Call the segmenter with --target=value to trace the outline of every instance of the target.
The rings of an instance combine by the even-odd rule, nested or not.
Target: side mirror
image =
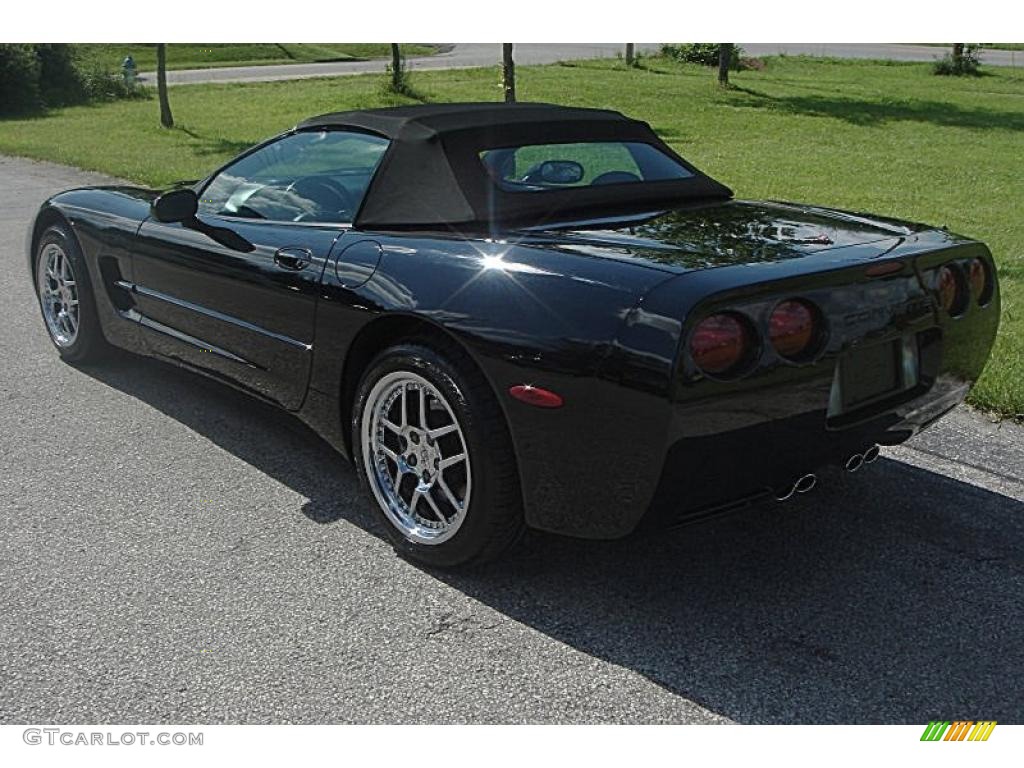
[[[198,210],[198,198],[194,190],[187,188],[181,188],[168,191],[158,196],[153,202],[151,207],[154,218],[163,223],[179,223],[194,219]]]
[[[540,178],[543,183],[562,185],[579,183],[584,177],[584,168],[579,162],[564,160],[552,160],[543,162],[540,169]]]

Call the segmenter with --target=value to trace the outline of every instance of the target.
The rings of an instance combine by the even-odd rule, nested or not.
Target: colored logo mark
[[[930,721],[921,737],[920,741],[987,741],[998,722],[994,721]]]

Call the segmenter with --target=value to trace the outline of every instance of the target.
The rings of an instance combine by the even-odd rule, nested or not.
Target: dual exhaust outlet
[[[879,456],[879,445],[873,445],[862,453],[854,453],[845,461],[844,468],[849,472],[855,472],[865,465],[870,464],[877,460]]]
[[[809,473],[800,477],[791,484],[777,491],[775,497],[778,502],[786,501],[795,495],[810,492],[817,485],[817,476],[813,473]],[[878,444],[871,446],[862,453],[855,453],[849,456],[843,465],[847,472],[856,472],[866,464],[871,464],[878,459],[880,450]]]
[[[813,473],[809,473],[796,480],[793,484],[778,491],[775,497],[777,501],[781,502],[789,499],[798,493],[806,493],[811,491],[817,485],[817,476]]]

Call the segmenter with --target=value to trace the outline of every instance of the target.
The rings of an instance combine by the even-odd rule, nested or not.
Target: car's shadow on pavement
[[[637,672],[674,693],[740,722],[927,722],[930,718],[1024,721],[1024,510],[1017,500],[885,458],[856,475],[828,472],[817,491],[784,504],[767,505],[679,531],[616,542],[582,542],[534,533],[506,559],[470,573],[431,575],[502,613],[580,651]],[[292,417],[216,383],[150,360],[127,357],[88,374],[158,409],[307,498],[302,513],[319,524],[343,519],[379,536],[382,531],[366,504],[350,509],[337,500],[352,498],[356,477],[341,457]]]

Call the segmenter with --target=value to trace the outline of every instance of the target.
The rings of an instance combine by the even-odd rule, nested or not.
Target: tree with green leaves
[[[157,80],[158,96],[160,108],[160,121],[162,126],[166,128],[172,128],[174,124],[168,97],[166,74],[166,44],[156,44],[157,62]]]
[[[507,43],[502,43],[502,79],[504,95],[504,100],[507,104],[516,102],[515,83],[515,75],[513,55],[513,44]]]

